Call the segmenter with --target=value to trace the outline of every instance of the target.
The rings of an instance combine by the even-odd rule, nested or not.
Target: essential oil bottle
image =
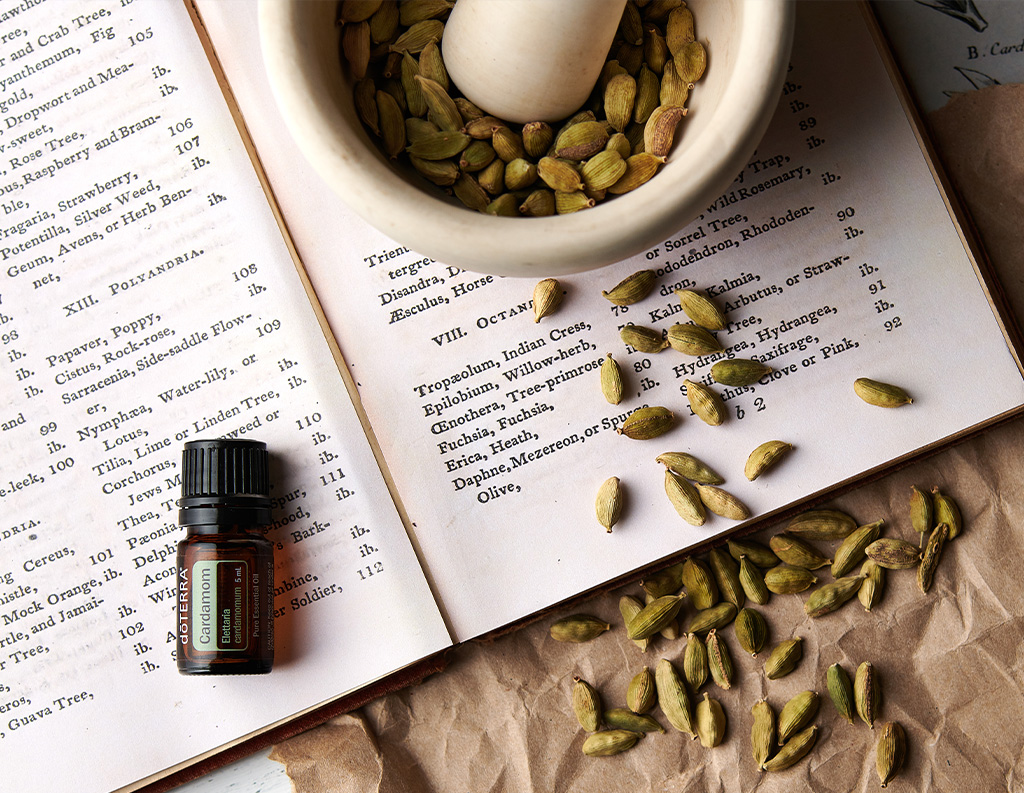
[[[274,654],[273,615],[273,544],[263,536],[271,521],[267,446],[261,441],[217,439],[186,442],[182,460],[182,489],[179,504],[179,524],[187,529],[187,537],[177,545],[178,598],[177,665],[179,672],[186,675],[261,674],[271,672]]]

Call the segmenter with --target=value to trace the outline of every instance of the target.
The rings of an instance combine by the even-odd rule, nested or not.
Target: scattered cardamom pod
[[[744,607],[746,596],[739,578],[739,565],[724,548],[719,547],[709,550],[708,560],[721,598],[732,603],[740,610]]]
[[[670,346],[674,349],[685,354],[693,356],[707,355],[722,351],[723,347],[716,337],[707,329],[691,323],[675,323],[667,330],[667,338]]]
[[[754,481],[759,476],[777,464],[793,448],[792,444],[779,440],[772,440],[761,444],[752,451],[748,457],[744,469],[744,474],[749,481]]]
[[[885,570],[870,559],[866,559],[860,568],[860,574],[865,577],[858,592],[858,597],[865,610],[870,612],[879,601],[884,591],[885,577]]]
[[[656,354],[667,348],[670,343],[662,336],[661,332],[651,328],[631,324],[627,324],[620,331],[620,337],[624,343],[640,352],[651,354]]]
[[[844,539],[858,527],[857,521],[852,517],[844,512],[834,509],[819,509],[804,512],[794,518],[786,528],[786,532],[791,535],[796,535],[805,539],[818,540],[827,540]]]
[[[576,614],[560,619],[551,625],[549,631],[552,638],[559,641],[578,643],[590,641],[611,628],[610,624],[592,616],[583,614]]]
[[[749,561],[760,568],[769,568],[778,565],[780,561],[772,550],[756,540],[740,539],[731,539],[726,542],[729,552],[738,562],[743,555],[747,555]]]
[[[738,611],[735,619],[734,628],[737,640],[742,649],[755,658],[767,642],[768,634],[768,626],[763,616],[760,612],[750,608],[743,608]]]
[[[696,612],[692,618],[687,628],[688,633],[701,634],[728,624],[734,619],[738,611],[733,604],[726,601]]]
[[[642,610],[626,624],[628,638],[633,639],[649,638],[658,632],[676,617],[682,605],[683,595],[667,595],[655,599],[644,606]]]
[[[708,565],[700,559],[694,557],[690,557],[683,561],[682,574],[682,582],[690,602],[696,610],[708,609],[719,601],[719,593],[716,582]]]
[[[656,571],[639,582],[646,593],[654,597],[677,593],[682,587],[682,575],[683,563],[679,562]]]
[[[764,582],[767,589],[774,594],[796,594],[807,590],[817,582],[817,577],[807,569],[783,563],[771,568],[764,573]]]
[[[600,292],[603,297],[616,305],[625,306],[631,305],[643,299],[651,292],[655,285],[657,277],[654,271],[648,269],[635,272],[618,283],[610,290]]]
[[[751,729],[751,741],[753,758],[759,769],[763,768],[764,764],[775,751],[776,741],[776,719],[774,711],[770,704],[764,699],[759,699],[752,707],[753,722]]]
[[[912,484],[909,502],[909,508],[912,527],[920,534],[931,531],[934,526],[933,519],[934,506],[933,499],[928,495]]]
[[[600,727],[602,706],[600,695],[589,683],[578,676],[573,677],[574,684],[572,691],[572,708],[581,727],[589,732],[595,732]]]
[[[745,387],[753,384],[772,371],[771,367],[759,361],[748,359],[726,359],[715,363],[711,368],[712,379],[721,384],[736,387]]]
[[[643,733],[622,729],[610,729],[590,734],[584,741],[582,747],[583,753],[588,756],[609,756],[621,753],[633,747],[642,737]]]
[[[811,593],[804,605],[805,613],[811,617],[818,617],[823,616],[836,610],[857,594],[864,576],[857,575],[845,577],[823,585]]]
[[[642,714],[650,710],[656,702],[656,693],[654,675],[648,667],[644,666],[631,680],[627,689],[626,700],[628,708],[635,713]]]
[[[854,391],[860,398],[869,404],[881,407],[893,408],[912,403],[912,399],[902,387],[866,378],[858,378],[854,383]]]
[[[707,645],[693,633],[688,633],[686,646],[684,651],[683,664],[683,675],[687,683],[695,693],[706,681],[710,673]]]
[[[832,701],[840,715],[850,723],[854,724],[854,698],[853,685],[847,672],[839,663],[835,663],[828,667],[826,676],[827,688]]]
[[[602,363],[600,371],[600,381],[602,393],[609,404],[620,404],[624,394],[624,387],[621,369],[609,352]]]
[[[835,556],[831,569],[833,577],[838,579],[846,575],[856,566],[863,561],[865,556],[864,552],[867,546],[878,538],[884,521],[879,520],[860,527],[845,538],[836,550]]]
[[[937,486],[932,489],[934,513],[934,522],[946,523],[949,527],[949,540],[953,539],[962,532],[962,517],[959,507],[952,498],[942,493]]]
[[[816,548],[800,538],[784,533],[771,536],[769,543],[771,548],[784,563],[809,570],[814,570],[831,564],[832,560],[821,554]]]
[[[633,439],[642,440],[649,440],[664,434],[670,430],[674,423],[674,414],[666,408],[658,406],[641,407],[631,413],[616,430],[617,433]]]
[[[758,605],[766,605],[770,599],[770,592],[766,585],[764,575],[758,567],[743,554],[739,561],[739,581],[747,598]]]
[[[883,538],[871,542],[865,549],[866,556],[880,566],[889,569],[907,569],[915,567],[919,564],[921,556],[921,550],[907,541],[897,538]]]
[[[748,519],[751,515],[750,509],[735,496],[718,486],[698,484],[696,486],[700,499],[711,512],[728,519],[740,521]]]
[[[726,727],[726,718],[724,710],[719,701],[712,699],[705,691],[703,700],[697,704],[695,718],[697,735],[702,745],[706,748],[713,748],[719,745],[724,738]]]
[[[654,732],[665,733],[665,729],[652,716],[636,713],[626,708],[615,708],[607,710],[603,713],[603,719],[605,724],[614,729],[622,729],[640,733]]]
[[[906,755],[906,739],[905,732],[900,724],[893,722],[887,722],[881,729],[876,746],[876,770],[880,781],[880,785],[883,789],[901,770]]]
[[[816,691],[806,690],[792,697],[781,710],[778,719],[778,739],[780,744],[784,744],[797,733],[809,725],[817,714],[820,706],[820,698]]]
[[[873,665],[869,662],[863,662],[858,667],[854,681],[854,700],[857,714],[863,722],[873,729],[873,725],[878,715],[878,711],[881,701],[881,692],[878,677]]]
[[[672,472],[686,479],[697,483],[714,485],[723,483],[724,479],[703,462],[691,454],[683,452],[668,452],[660,455],[656,458],[656,462],[663,464]]]
[[[613,476],[605,480],[599,488],[596,499],[595,509],[598,522],[605,527],[607,532],[611,534],[613,526],[620,520],[624,500],[623,493],[619,478]]]
[[[688,112],[686,108],[673,105],[666,105],[662,104],[654,108],[644,125],[644,148],[646,152],[664,158],[672,148],[677,127]]]
[[[562,303],[564,292],[559,282],[553,278],[545,278],[536,284],[533,293],[533,303],[535,323],[539,323],[541,319],[554,313]]]
[[[709,670],[712,678],[717,685],[725,691],[731,688],[734,671],[731,655],[725,642],[718,634],[716,629],[712,628],[708,633],[705,642],[707,653]]]
[[[666,468],[664,482],[665,490],[669,501],[683,520],[694,526],[702,526],[706,520],[706,511],[695,486]]]
[[[726,320],[723,312],[705,293],[687,289],[677,289],[674,294],[679,298],[681,306],[685,314],[696,324],[710,330],[724,330],[726,326]]]
[[[936,569],[945,543],[949,534],[949,526],[945,523],[939,523],[932,531],[926,544],[918,568],[917,579],[919,588],[923,593],[927,593],[931,586]]]
[[[622,595],[619,601],[619,610],[623,620],[624,624],[628,625],[630,621],[643,609],[644,604],[635,597],[628,595]],[[642,639],[631,639],[642,652],[646,652],[650,642],[649,638]]]
[[[667,658],[659,661],[655,671],[655,679],[659,706],[668,721],[676,730],[690,734],[692,739],[696,737],[691,704],[683,680],[674,666]]]
[[[765,663],[765,674],[768,679],[778,679],[792,672],[802,657],[802,637],[796,637],[781,642],[773,649]]]
[[[763,764],[762,769],[771,772],[781,771],[790,768],[806,756],[813,747],[817,737],[818,725],[813,725],[797,733],[771,758]]]
[[[727,416],[727,411],[720,395],[712,389],[702,383],[685,379],[684,383],[689,404],[694,414],[708,425],[713,426],[719,426],[724,422]],[[668,341],[672,344],[671,334]]]

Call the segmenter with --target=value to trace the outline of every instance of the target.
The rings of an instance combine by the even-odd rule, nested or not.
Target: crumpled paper
[[[580,751],[585,735],[569,705],[574,674],[596,686],[607,708],[625,706],[626,687],[636,672],[666,656],[680,665],[685,640],[656,639],[644,654],[626,637],[617,605],[622,593],[643,594],[635,582],[569,606],[499,638],[456,647],[444,672],[277,745],[270,756],[284,763],[298,793],[443,793],[553,793],[590,790],[606,793],[671,790],[841,793],[878,790],[875,760],[876,729],[841,718],[828,698],[824,676],[829,665],[838,662],[853,676],[861,661],[873,662],[884,694],[879,722],[898,721],[906,730],[908,747],[905,765],[889,790],[950,791],[1024,791],[1024,482],[1020,476],[1024,421],[1018,418],[827,502],[865,523],[884,518],[884,535],[919,540],[908,519],[911,484],[929,491],[934,485],[955,498],[963,513],[965,532],[946,547],[930,592],[921,594],[914,570],[887,572],[884,597],[869,614],[855,598],[833,614],[811,620],[802,611],[806,594],[773,596],[761,609],[771,629],[768,645],[755,659],[743,653],[730,626],[721,630],[737,669],[733,686],[725,691],[709,681],[693,699],[707,695],[721,701],[729,723],[723,744],[711,750],[672,728],[657,707],[652,713],[667,730],[646,735],[631,751],[610,758],[589,758]],[[1024,86],[1001,86],[957,97],[929,118],[952,178],[979,229],[1017,316],[1024,319],[1024,252],[1021,247],[1024,191]],[[821,694],[817,744],[806,758],[786,772],[761,773],[750,754],[751,705],[765,697],[778,712],[790,697],[808,688]],[[613,629],[587,644],[563,644],[549,638],[549,623],[572,612],[590,613],[613,623]],[[791,675],[768,681],[762,670],[771,646],[793,636],[803,637],[803,658]],[[765,543],[785,526],[777,523],[751,536]],[[838,542],[815,542],[830,555]],[[819,580],[832,579],[824,567]],[[684,625],[693,609],[682,611]]]

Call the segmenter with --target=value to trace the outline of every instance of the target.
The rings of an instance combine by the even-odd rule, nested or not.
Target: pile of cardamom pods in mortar
[[[643,598],[623,594],[618,604],[627,637],[645,654],[656,641],[665,648],[653,671],[644,664],[632,678],[625,693],[625,707],[605,708],[601,693],[587,681],[575,675],[569,700],[580,726],[588,732],[581,749],[587,756],[609,756],[629,750],[648,733],[666,733],[666,728],[651,714],[657,706],[672,729],[689,735],[709,749],[721,744],[728,734],[725,708],[707,691],[699,692],[710,681],[723,691],[733,687],[737,663],[725,637],[731,632],[741,658],[754,658],[766,680],[776,680],[795,671],[801,662],[803,637],[786,635],[771,646],[769,622],[764,612],[773,595],[790,596],[809,591],[803,609],[810,618],[822,618],[857,597],[866,612],[874,609],[883,594],[886,570],[916,569],[920,592],[929,591],[945,544],[961,533],[963,521],[956,501],[936,487],[929,494],[913,485],[908,504],[910,524],[921,536],[920,546],[897,537],[883,537],[884,519],[862,524],[840,509],[814,509],[798,515],[766,544],[747,538],[732,539],[703,555],[690,557],[639,581]],[[781,773],[807,756],[817,742],[820,695],[811,688],[790,698],[778,711],[766,698],[752,704],[751,753],[759,770]],[[874,730],[883,706],[881,679],[875,664],[865,660],[852,673],[836,662],[827,669],[824,685],[838,715],[852,725],[858,719]],[[879,782],[883,788],[900,772],[906,755],[906,734],[899,722],[887,721],[876,731],[875,756]],[[565,642],[589,642],[610,631],[612,624],[586,614],[573,614],[550,625],[550,637]],[[837,543],[830,559],[819,545],[824,542]],[[819,584],[820,571],[828,566],[833,580]],[[692,611],[684,622],[684,601]]]
[[[354,84],[355,109],[388,158],[407,162],[427,180],[453,194],[469,209],[500,216],[546,216],[576,212],[606,198],[631,191],[652,178],[670,153],[678,125],[686,115],[689,92],[705,72],[707,52],[695,35],[693,15],[682,0],[628,0],[604,68],[586,107],[557,126],[539,120],[518,126],[488,114],[463,97],[449,79],[442,55],[444,24],[455,0],[340,0],[338,12],[343,60]]]

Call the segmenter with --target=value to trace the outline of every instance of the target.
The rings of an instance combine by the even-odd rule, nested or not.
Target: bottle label
[[[192,565],[192,601],[191,605],[192,641],[195,650],[205,652],[247,651],[252,633],[249,583],[252,577],[248,562],[241,560],[199,560]]]

